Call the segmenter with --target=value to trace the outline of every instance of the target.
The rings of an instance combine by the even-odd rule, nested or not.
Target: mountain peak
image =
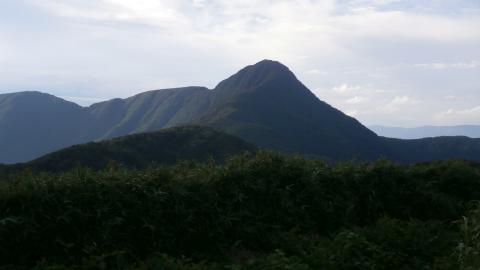
[[[38,91],[23,91],[19,92],[15,92],[11,93],[0,94],[0,101],[3,105],[1,106],[6,107],[6,103],[14,103],[29,104],[32,106],[37,106],[41,103],[46,104],[53,104],[53,103],[74,105],[72,106],[77,107],[81,107],[75,103],[68,101],[56,96],[46,93]]]
[[[41,97],[52,96],[52,95],[38,91],[22,91],[18,92],[15,92],[0,94],[0,97],[22,97],[27,97],[25,96],[34,97]]]
[[[278,61],[268,59],[264,59],[254,64],[249,66],[250,67],[264,68],[269,69],[284,70],[288,70],[288,67]]]
[[[293,75],[293,74],[288,67],[277,61],[266,59],[263,60],[255,64],[248,66],[243,69],[239,71],[239,73],[252,74],[258,74],[258,77],[272,78],[275,76]]]
[[[242,69],[235,74],[219,83],[215,88],[216,90],[221,91],[227,88],[229,92],[247,91],[259,87],[274,80],[297,80],[294,74],[290,71],[288,67],[277,61],[265,59],[252,65],[250,65]]]

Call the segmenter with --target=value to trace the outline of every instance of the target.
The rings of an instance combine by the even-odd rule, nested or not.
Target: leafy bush
[[[462,237],[460,242],[457,247],[458,260],[460,264],[460,269],[465,270],[471,270],[480,269],[480,202],[476,201],[473,209],[469,211],[468,216],[464,216],[460,222],[461,232]]]
[[[96,172],[85,169],[53,174],[20,173],[15,181],[0,184],[0,265],[7,269],[64,269],[160,269],[428,269],[450,269],[461,264],[457,257],[451,255],[458,243],[456,228],[452,222],[464,215],[469,201],[475,196],[480,182],[480,170],[478,164],[456,161],[400,166],[385,160],[369,163],[349,163],[333,164],[291,156],[285,156],[270,152],[260,152],[255,155],[246,154],[233,157],[224,164],[184,162],[171,166],[159,166],[141,170],[112,168]],[[469,186],[456,188],[451,178],[461,174],[462,183]],[[472,237],[463,247],[478,247],[478,238]],[[468,219],[470,229],[475,219],[474,215]],[[466,248],[460,253],[467,262]],[[469,236],[476,235],[477,231],[470,231]]]

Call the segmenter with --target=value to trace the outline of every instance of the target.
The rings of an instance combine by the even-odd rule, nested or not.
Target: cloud
[[[222,1],[178,1],[168,0],[164,1],[152,0],[135,1],[125,0],[76,1],[72,0],[59,1],[55,0],[37,0],[33,2],[61,17],[111,23],[138,23],[163,28],[175,35],[186,36],[193,33],[206,38],[212,38],[219,34],[224,34],[223,38],[245,36],[254,37],[258,34],[274,37],[273,41],[279,38],[285,39],[289,34],[304,35],[320,34],[326,35],[326,39],[338,37],[343,38],[375,37],[413,39],[428,39],[445,41],[480,40],[480,34],[477,28],[480,19],[474,16],[467,16],[454,18],[445,16],[412,13],[404,10],[380,10],[372,7],[388,3],[384,1],[351,1],[342,14],[334,13],[338,8],[338,3],[332,0],[316,1],[297,0],[272,2],[267,0],[242,1],[238,0]]]
[[[462,115],[476,115],[476,114],[480,115],[480,106],[476,106],[476,107],[458,110],[453,109],[449,109],[441,113],[438,115],[446,117]]]
[[[413,99],[411,97],[407,96],[396,96],[392,102],[390,103],[394,105],[406,104],[412,102]]]
[[[362,88],[361,86],[355,85],[350,85],[346,83],[343,83],[343,84],[336,86],[332,89],[336,92],[341,93],[348,93],[357,92],[361,90]]]
[[[356,96],[352,98],[346,100],[345,102],[349,104],[357,104],[367,102],[369,99],[365,97],[360,96]]]
[[[177,10],[175,5],[161,1],[149,0],[137,1],[115,0],[83,1],[67,0],[63,1],[49,0],[38,0],[32,2],[50,11],[54,14],[63,17],[88,21],[113,22],[132,22],[146,24],[153,26],[157,26],[168,25],[172,23],[178,24],[182,22],[182,13]]]
[[[355,9],[350,13],[332,19],[339,24],[338,28],[349,33],[351,37],[400,39],[411,40],[430,40],[440,42],[477,41],[480,39],[480,31],[478,31],[477,26],[480,21],[479,17],[473,16],[458,18],[437,15],[413,13],[404,11],[380,11],[376,9],[368,8]]]
[[[469,1],[455,0],[436,1],[356,0],[339,1],[285,0],[280,1],[264,0],[141,0],[25,0],[9,2],[0,9],[0,89],[7,91],[44,89],[52,94],[76,97],[125,97],[145,90],[190,85],[204,85],[211,87],[244,66],[266,58],[278,60],[284,63],[311,89],[320,89],[321,98],[345,111],[355,111],[361,121],[380,123],[386,121],[380,108],[387,107],[386,111],[402,112],[389,117],[389,122],[418,121],[410,125],[431,124],[433,113],[450,101],[442,97],[450,95],[453,88],[456,96],[480,99],[480,78],[475,73],[479,65],[480,32],[478,28],[480,21],[478,6]],[[405,97],[431,101],[412,113],[412,101],[402,103]],[[458,98],[456,106],[471,107],[466,98]],[[436,72],[418,72],[420,68]]]
[[[454,124],[460,122],[470,124],[480,124],[480,106],[476,106],[467,108],[459,109],[455,109],[451,108],[447,110],[441,112],[434,115],[434,119],[441,123],[450,124]]]
[[[345,95],[355,95],[362,94],[371,96],[379,94],[391,93],[393,91],[389,90],[381,89],[377,88],[370,84],[366,85],[356,85],[347,83],[343,83],[333,87],[333,91],[338,94]],[[354,96],[351,98],[357,98],[357,99],[361,98],[365,100],[366,98],[364,97]]]
[[[346,113],[345,114],[349,116],[354,117],[358,115],[360,113],[356,110],[348,110],[344,112]]]
[[[306,73],[312,75],[319,75],[324,76],[328,75],[328,72],[317,69],[309,69],[311,70],[307,70]]]
[[[413,97],[406,95],[402,95],[404,96],[396,96],[388,103],[384,106],[380,108],[380,112],[381,111],[385,113],[393,113],[398,111],[403,107],[407,106],[416,105],[421,102],[419,100]]]
[[[480,68],[480,61],[477,61],[473,60],[468,62],[446,63],[431,63],[415,64],[412,66],[416,68],[429,69],[437,70],[450,69],[471,69]]]

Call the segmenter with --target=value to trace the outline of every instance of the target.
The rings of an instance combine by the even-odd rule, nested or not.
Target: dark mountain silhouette
[[[225,131],[259,147],[273,149],[289,153],[298,153],[313,156],[323,156],[335,159],[375,159],[382,156],[401,161],[414,161],[427,159],[442,159],[454,157],[476,159],[480,159],[480,153],[477,149],[478,141],[465,138],[450,138],[400,141],[380,137],[357,121],[320,100],[303,85],[287,67],[278,62],[265,60],[253,65],[246,67],[227,79],[221,82],[212,90],[202,87],[189,87],[150,91],[125,99],[115,99],[95,104],[85,108],[49,95],[33,92],[0,95],[0,163],[10,163],[30,160],[48,152],[75,144],[112,138],[135,133],[153,131],[168,127],[189,124],[211,126]],[[405,151],[406,149],[422,149],[428,152]]]
[[[27,169],[31,171],[43,171],[50,172],[65,171],[79,167],[87,167],[95,170],[118,165],[130,168],[143,168],[155,164],[171,164],[181,160],[190,160],[205,161],[211,158],[220,162],[224,161],[227,157],[245,152],[255,152],[257,147],[240,139],[209,127],[189,126],[183,126],[163,129],[159,131],[124,136],[99,142],[92,142],[73,146],[51,153],[27,163],[0,166],[0,175],[4,175]]]
[[[480,139],[473,139],[462,136],[456,136],[448,137],[444,136],[442,137],[438,137],[408,140],[396,139],[381,137],[380,138],[384,140],[385,149],[389,149],[385,156],[398,161],[406,163],[429,161],[435,160],[454,159],[480,160]]]
[[[243,69],[236,74],[221,82],[213,91],[218,100],[222,100],[224,105],[215,107],[204,115],[200,122],[220,128],[262,147],[275,149],[287,152],[295,152],[312,155],[322,155],[337,159],[347,159],[355,157],[372,159],[379,157],[380,148],[376,142],[377,136],[354,119],[346,115],[320,100],[301,83],[288,68],[277,62],[265,60]]]

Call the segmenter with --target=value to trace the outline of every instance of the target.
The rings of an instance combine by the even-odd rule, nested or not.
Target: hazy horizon
[[[411,127],[429,125],[480,125],[480,3],[476,1],[406,1],[384,0],[320,1],[169,1],[147,0],[139,2],[120,0],[84,1],[26,0],[18,1],[6,0],[0,11],[0,93],[34,90],[49,93],[83,105],[118,97],[125,98],[148,90],[196,85],[212,88],[219,82],[246,66],[264,59],[278,60],[289,67],[296,75],[316,96],[367,125]]]

